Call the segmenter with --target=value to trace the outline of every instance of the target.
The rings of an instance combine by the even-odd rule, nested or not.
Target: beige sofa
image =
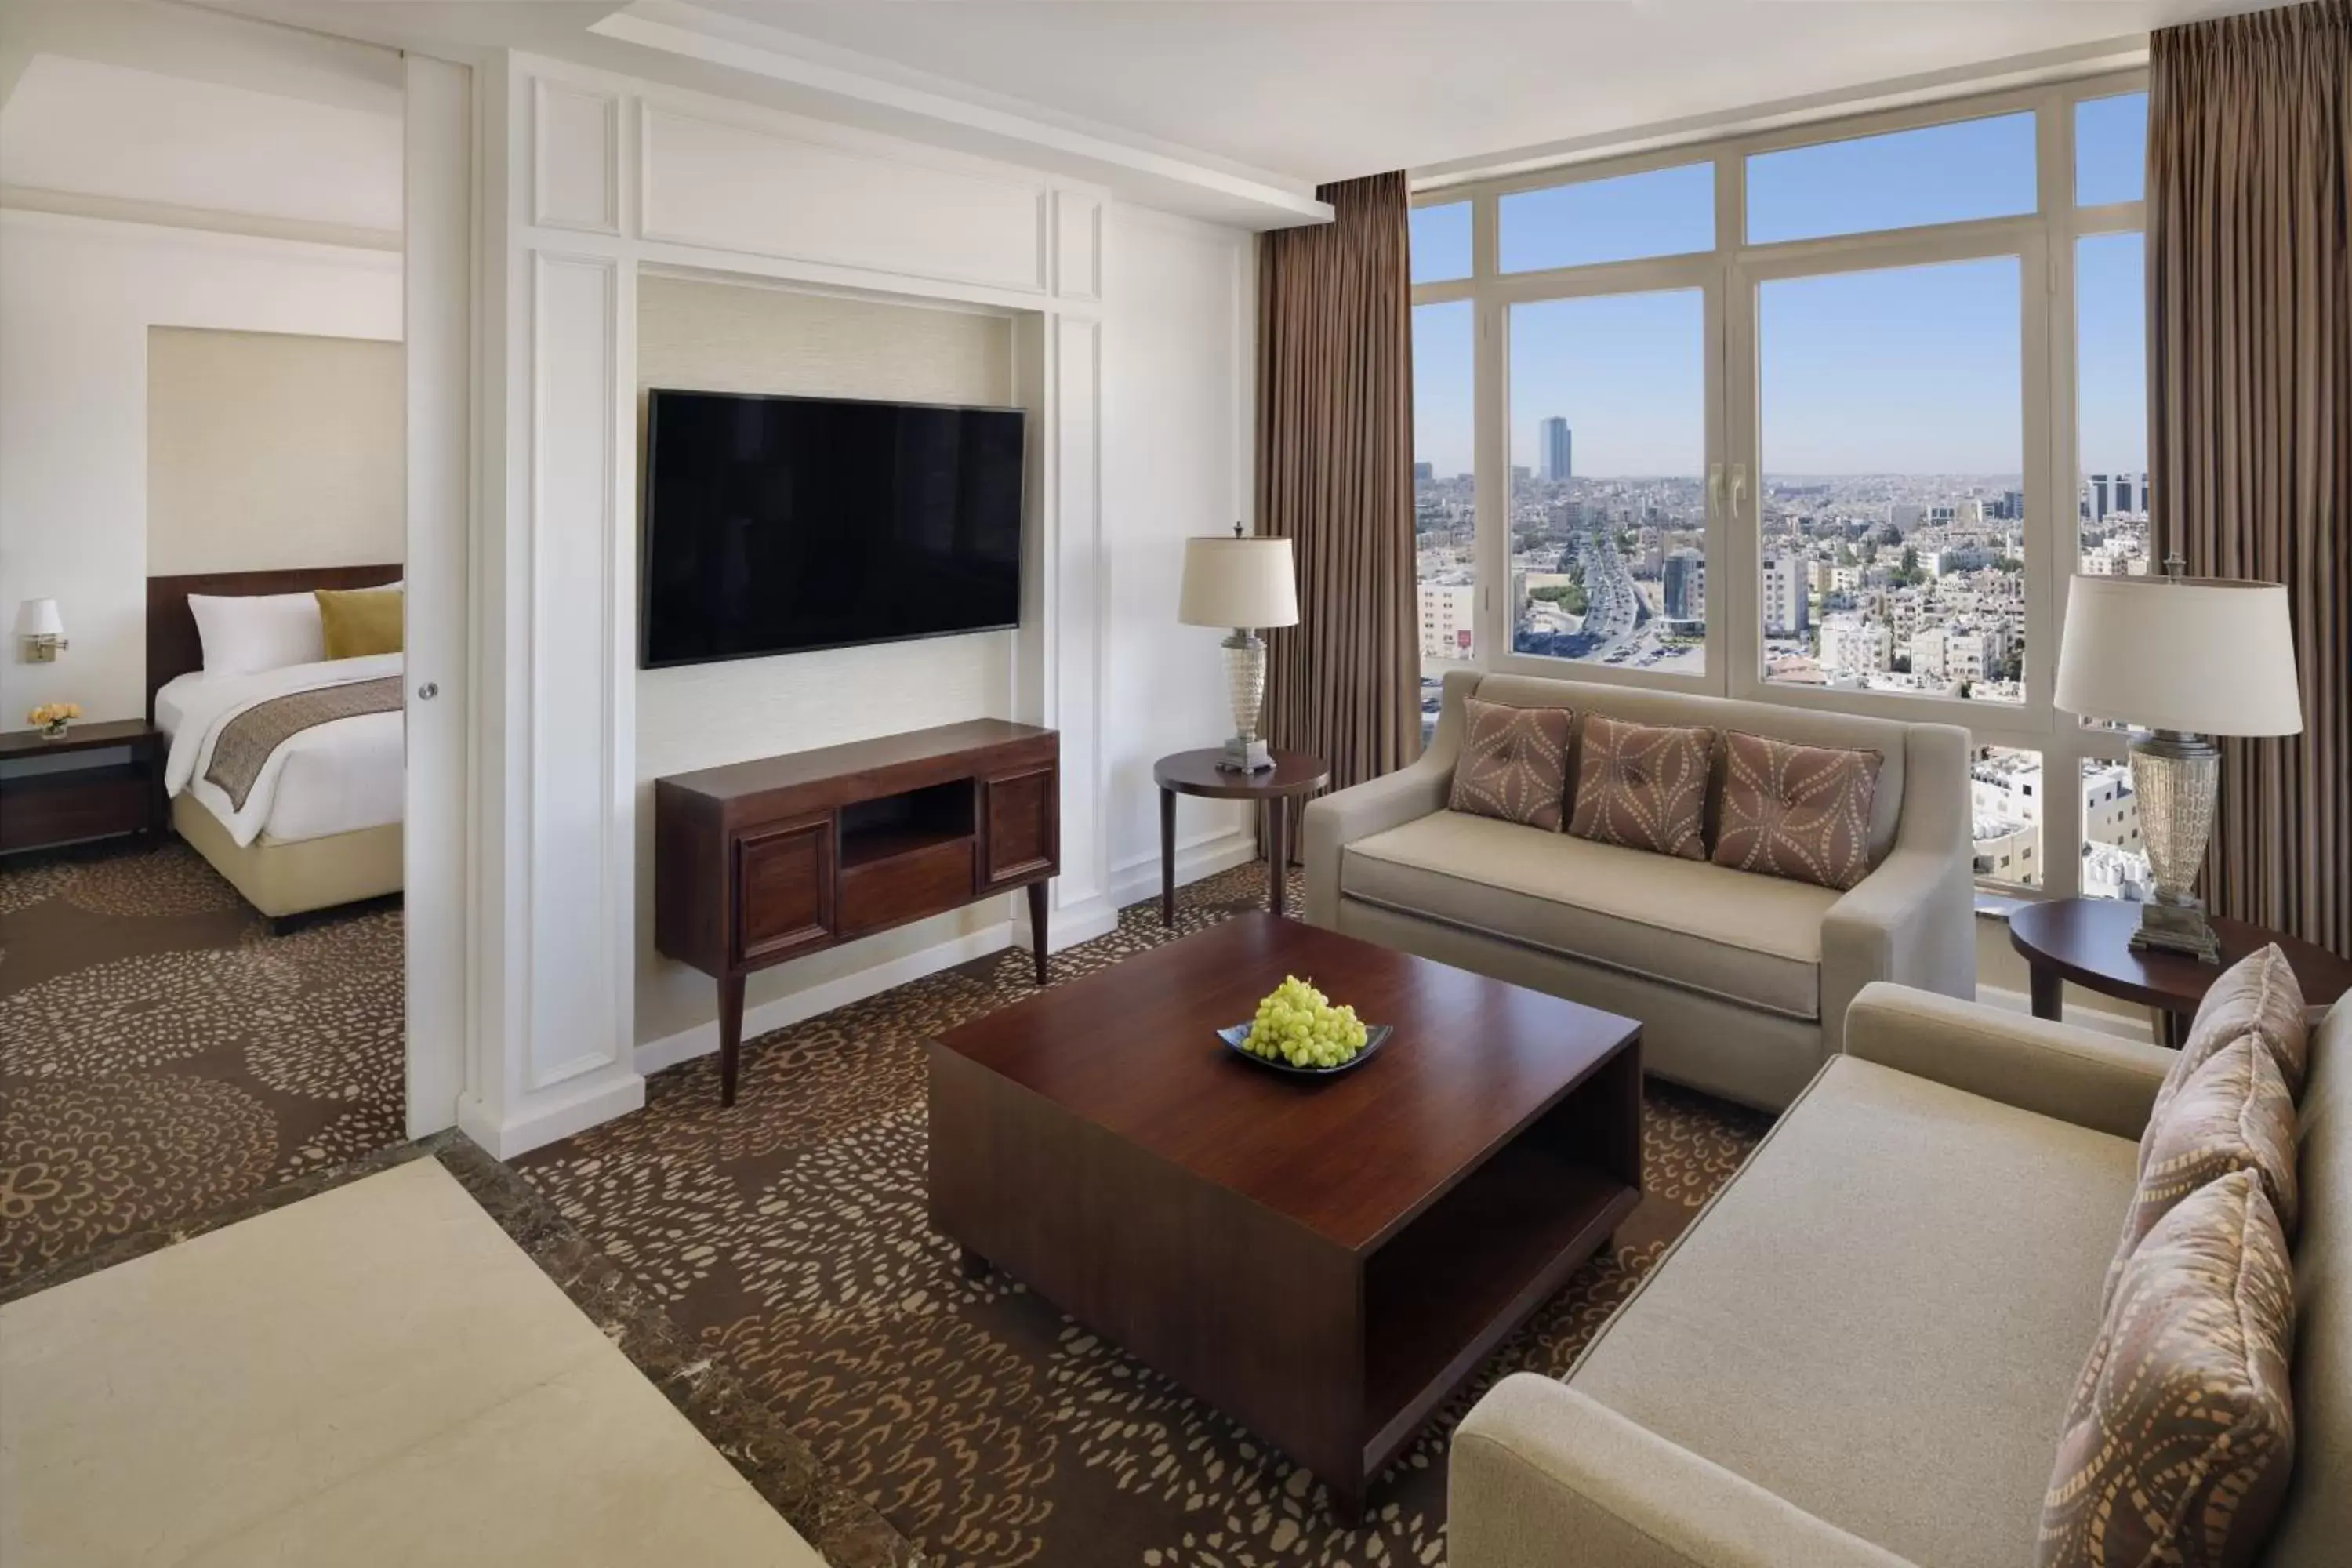
[[[1746,1568],[1915,1563],[1939,1568],[2016,1568],[2034,1561],[2040,1512],[2075,1378],[2097,1331],[2105,1274],[2135,1187],[2137,1146],[2171,1052],[1892,986],[1871,985],[1856,999],[1834,1058],[1561,1382],[1520,1373],[1492,1389],[1458,1428],[1451,1458],[1449,1554],[1452,1568]],[[2293,1373],[2299,1459],[2281,1521],[2260,1561],[2269,1568],[2317,1568],[2352,1559],[2352,1004],[2343,1004],[2319,1024],[2300,1109],[2302,1222],[2294,1256],[2299,1326]]]
[[[1396,773],[1312,802],[1303,816],[1307,917],[1311,922],[1641,1019],[1646,1070],[1767,1110],[1786,1106],[1835,1049],[1847,1003],[1869,981],[1892,980],[1952,995],[1973,996],[1976,974],[1967,733],[1960,729],[1597,684],[1456,671],[1446,678],[1438,730],[1423,759]],[[1563,707],[1639,722],[1711,726],[1820,746],[1878,749],[1883,756],[1870,830],[1871,874],[1849,892],[1600,843],[1445,809],[1465,725],[1464,703],[1472,694],[1489,703]]]

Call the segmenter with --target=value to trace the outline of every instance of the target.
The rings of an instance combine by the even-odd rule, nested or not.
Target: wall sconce
[[[52,598],[37,598],[22,602],[16,618],[16,634],[22,641],[24,661],[32,663],[52,662],[68,647],[57,601]]]

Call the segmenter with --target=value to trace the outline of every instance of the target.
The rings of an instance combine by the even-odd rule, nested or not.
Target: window
[[[1825,142],[1754,155],[1747,160],[1749,243],[1764,244],[2031,214],[2036,210],[2035,115],[2021,113]]]
[[[1410,280],[1416,284],[1469,278],[1473,270],[1472,215],[1469,203],[1455,203],[1452,205],[1413,207],[1409,216]]]
[[[1554,186],[1500,197],[1500,269],[1507,273],[1578,266],[1712,250],[1716,244],[1714,166],[1708,163]]]
[[[1975,749],[1970,765],[1971,835],[1976,876],[1983,881],[2028,888],[2043,887],[2042,840],[2042,804],[2038,793],[2044,756],[2037,751],[1987,744]]]
[[[1511,644],[1514,652],[1695,674],[1704,669],[1706,542],[1704,296],[1693,290],[1556,300],[1514,307],[1510,312],[1511,489],[1509,538]]]
[[[1979,875],[2009,889],[2125,896],[2142,884],[2120,737],[2055,708],[2054,674],[2068,581],[2076,572],[2149,570],[2143,258],[2146,73],[2133,71],[2008,89],[1528,175],[1523,172],[1422,193],[1414,219],[1415,486],[1425,682],[1454,664],[1966,726],[1972,735],[1971,789]]]
[[[2013,256],[1766,281],[1757,289],[1761,449],[1759,616],[1766,679],[1772,682],[2016,703],[2021,700],[2025,632],[2020,264]]]
[[[2128,763],[2117,758],[2094,757],[2081,761],[2082,839],[2079,883],[2083,896],[2143,900],[2153,893],[2152,873],[2141,832],[2137,800]]]
[[[2147,94],[2141,92],[2082,100],[2075,108],[2074,201],[2084,206],[2142,201],[2145,195]]]
[[[1475,525],[1474,463],[1473,305],[1465,300],[1417,306],[1412,311],[1413,395],[1413,479],[1420,643],[1424,667],[1475,657]]]

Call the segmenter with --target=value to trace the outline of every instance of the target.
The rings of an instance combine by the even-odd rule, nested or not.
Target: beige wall
[[[642,1046],[711,1022],[717,1015],[712,981],[653,952],[652,779],[664,774],[977,718],[1010,716],[1014,634],[993,633],[638,672],[636,692],[638,972],[635,1038]],[[1003,405],[1016,403],[1013,318],[1001,314],[872,302],[747,284],[708,283],[646,274],[639,279],[638,387]],[[981,930],[1005,918],[1006,900],[995,900],[781,965],[751,978],[747,1004],[756,1005]]]
[[[148,575],[395,563],[404,557],[404,349],[397,342],[154,326],[148,329]]]

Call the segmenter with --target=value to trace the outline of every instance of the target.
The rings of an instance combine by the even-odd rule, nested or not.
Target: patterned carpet
[[[752,1392],[852,1488],[934,1559],[955,1564],[1087,1568],[1443,1563],[1446,1435],[1478,1391],[1513,1369],[1560,1372],[1761,1135],[1766,1118],[1653,1083],[1643,1127],[1648,1193],[1609,1251],[1589,1262],[1374,1488],[1363,1529],[1335,1528],[1311,1477],[1012,1281],[962,1279],[954,1247],[925,1224],[923,1041],[928,1035],[1020,997],[1032,987],[1026,956],[1005,952],[770,1035],[747,1049],[741,1100],[720,1109],[713,1058],[654,1078],[645,1110],[523,1158],[522,1172],[598,1247],[660,1297],[670,1317],[731,1361]],[[1241,868],[1183,890],[1178,931],[1162,932],[1153,902],[1129,908],[1112,934],[1055,955],[1056,981],[1096,970],[1256,903],[1264,888],[1263,866]]]
[[[200,857],[175,839],[156,847],[0,864],[0,1284],[135,1230],[191,1220],[295,1176],[399,1142],[403,1136],[401,913],[379,907],[279,938]]]

